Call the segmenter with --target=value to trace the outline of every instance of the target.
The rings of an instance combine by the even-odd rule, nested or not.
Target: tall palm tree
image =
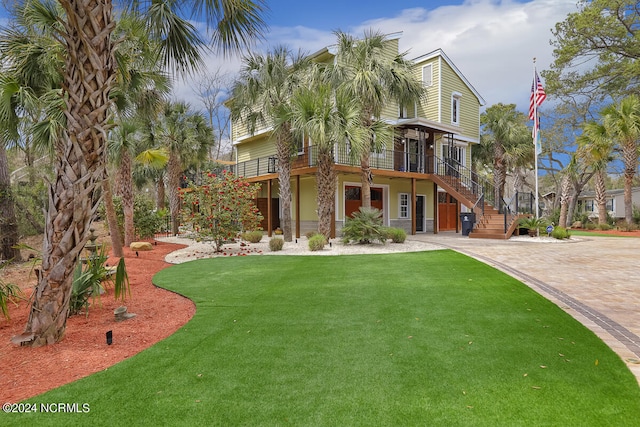
[[[592,121],[583,124],[583,132],[577,140],[579,147],[576,154],[584,159],[589,166],[595,171],[595,199],[598,210],[598,220],[600,224],[605,224],[607,220],[606,199],[606,191],[605,178],[608,165],[613,159],[613,151],[614,147],[613,142],[607,132],[606,128],[603,124]]]
[[[638,151],[639,147],[638,140],[640,137],[640,97],[632,95],[623,99],[618,103],[605,108],[601,113],[604,126],[617,143],[619,151],[621,151],[624,165],[624,190],[625,220],[628,224],[632,224],[633,218],[632,190],[633,182],[638,166]]]
[[[181,102],[166,104],[162,115],[149,132],[153,135],[148,137],[156,141],[158,148],[164,148],[168,154],[167,169],[167,178],[169,202],[173,234],[178,234],[179,230],[180,206],[181,202],[179,192],[183,173],[188,167],[193,166],[197,168],[202,161],[206,160],[210,146],[214,143],[213,138],[213,132],[202,114],[193,112],[188,104]]]
[[[524,122],[525,118],[524,114],[516,111],[516,104],[506,104],[499,103],[488,108],[481,116],[481,123],[483,127],[483,144],[490,145],[493,149],[494,199],[495,205],[499,206],[503,197],[507,174],[510,168],[522,161],[522,158],[528,156],[534,149],[531,137]]]
[[[291,190],[290,178],[291,174],[291,157],[294,146],[294,139],[290,122],[277,120],[288,113],[293,92],[300,86],[311,61],[300,53],[295,54],[282,45],[264,55],[252,54],[244,56],[239,78],[233,87],[233,100],[231,104],[232,120],[245,120],[249,131],[253,134],[259,125],[265,127],[279,121],[280,125],[275,127],[272,135],[275,139],[279,192],[282,214],[282,227],[284,241],[292,241]]]
[[[333,151],[335,146],[343,144],[349,141],[355,145],[363,145],[368,143],[372,136],[366,128],[361,125],[361,112],[359,102],[344,91],[334,90],[331,84],[325,82],[299,88],[293,96],[289,113],[278,120],[291,123],[292,128],[302,135],[307,135],[313,143],[317,154],[317,198],[319,222],[318,227],[319,232],[329,239],[331,232],[331,222],[335,209],[336,173],[334,167]]]
[[[361,112],[360,120],[363,127],[370,127],[381,118],[383,108],[393,101],[401,106],[412,105],[425,97],[426,89],[421,81],[417,78],[412,69],[412,62],[406,59],[407,52],[391,55],[384,50],[388,37],[377,31],[370,30],[365,32],[364,38],[358,39],[343,32],[337,31],[337,51],[335,61],[329,69],[333,83],[341,86],[345,92],[360,104]],[[371,207],[371,189],[372,178],[370,163],[371,151],[377,152],[388,139],[372,139],[359,153],[361,170],[362,202],[363,207]]]
[[[67,126],[61,137],[55,141],[55,178],[49,187],[47,221],[42,265],[31,311],[24,333],[13,341],[38,346],[58,342],[64,335],[71,291],[71,278],[77,259],[86,241],[90,225],[100,199],[98,189],[104,177],[106,136],[110,127],[111,93],[115,83],[116,67],[114,60],[114,47],[117,41],[112,38],[115,25],[112,0],[60,0],[42,4],[47,11],[58,5],[64,10],[64,20],[52,15],[44,24],[56,29],[64,49],[63,84],[66,106]],[[129,10],[144,16],[148,32],[160,41],[160,57],[166,67],[183,73],[202,65],[201,54],[206,45],[195,27],[179,13],[191,10],[194,16],[204,18],[212,32],[214,45],[227,52],[234,51],[246,45],[265,28],[260,15],[263,8],[260,0],[197,0],[178,2],[170,0],[150,1],[135,0],[127,3]]]

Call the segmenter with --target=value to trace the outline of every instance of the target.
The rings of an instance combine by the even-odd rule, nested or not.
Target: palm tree
[[[638,141],[640,137],[640,98],[634,94],[625,98],[618,103],[605,108],[601,113],[604,126],[617,143],[619,149],[622,153],[622,157],[624,165],[624,190],[625,220],[628,224],[632,224],[633,218],[632,190],[633,182],[638,166],[638,150],[639,146]]]
[[[513,167],[523,162],[532,153],[534,148],[530,135],[524,122],[525,118],[524,114],[516,111],[516,104],[506,104],[499,103],[488,108],[481,116],[481,122],[484,131],[482,137],[483,144],[488,145],[493,148],[494,199],[497,208],[500,204],[504,194],[507,172]]]
[[[425,96],[425,86],[413,73],[412,62],[406,59],[407,52],[391,56],[384,50],[388,37],[378,31],[365,31],[363,40],[339,31],[335,33],[337,37],[337,51],[334,63],[329,69],[332,81],[360,104],[362,126],[371,127],[375,121],[379,121],[384,107],[394,100],[400,106],[413,105]],[[359,153],[361,170],[362,200],[363,207],[371,207],[371,189],[372,178],[370,163],[371,151],[378,152],[388,139],[376,138],[363,146]]]
[[[605,177],[609,163],[613,160],[613,142],[608,134],[605,126],[593,121],[583,124],[583,132],[577,140],[579,147],[577,151],[577,155],[583,158],[586,162],[595,172],[595,199],[598,209],[598,218],[599,224],[605,224],[607,221]]]
[[[265,127],[276,122],[281,124],[275,127],[272,135],[275,139],[279,192],[282,214],[282,228],[284,241],[292,242],[291,189],[290,179],[291,173],[291,157],[294,146],[293,134],[290,122],[278,120],[282,116],[287,116],[293,93],[300,85],[305,76],[305,72],[311,62],[301,54],[295,54],[285,47],[281,46],[264,55],[252,54],[245,56],[239,78],[233,87],[233,100],[231,104],[232,120],[245,120],[249,131],[254,134],[258,124]]]
[[[168,192],[173,234],[178,234],[179,230],[180,205],[181,201],[179,191],[182,185],[181,180],[184,171],[191,166],[199,167],[199,163],[206,160],[209,148],[213,143],[213,133],[206,120],[202,114],[191,111],[189,105],[181,102],[167,103],[157,124],[153,126],[147,138],[155,140],[159,148],[163,148],[168,153],[167,170],[167,176]]]
[[[318,231],[329,239],[331,232],[331,222],[335,209],[336,173],[334,167],[333,151],[335,146],[345,144],[347,140],[355,145],[367,144],[373,136],[360,123],[361,113],[359,102],[342,90],[334,90],[331,84],[325,82],[299,88],[293,96],[289,113],[278,120],[288,122],[301,135],[307,135],[313,143],[317,154],[317,173],[316,178],[318,195],[317,199],[319,220]]]
[[[64,335],[71,291],[71,276],[79,255],[85,244],[91,222],[99,202],[99,185],[104,178],[106,139],[110,127],[111,95],[116,76],[116,64],[114,60],[114,48],[117,41],[112,38],[115,25],[112,2],[108,0],[58,0],[56,4],[42,3],[47,11],[59,4],[64,12],[64,20],[50,13],[42,24],[56,30],[64,49],[63,83],[67,122],[65,131],[55,142],[54,179],[49,188],[47,219],[42,265],[31,311],[24,333],[13,341],[38,346],[58,342]],[[194,26],[178,13],[192,9],[193,15],[205,18],[209,28],[213,30],[213,44],[226,52],[237,50],[246,45],[265,28],[260,15],[263,8],[260,0],[247,0],[137,1],[127,3],[129,10],[144,16],[148,32],[160,42],[161,51],[159,56],[166,67],[179,72],[189,71],[202,64],[201,53],[206,45]]]

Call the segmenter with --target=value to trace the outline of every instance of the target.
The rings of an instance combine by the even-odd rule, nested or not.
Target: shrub
[[[382,223],[382,212],[377,209],[360,207],[359,211],[354,213],[351,218],[347,218],[342,229],[343,236],[342,240],[345,244],[353,241],[364,244],[378,241],[382,243],[386,243],[386,230]]]
[[[526,229],[531,230],[536,230],[545,231],[545,229],[548,224],[546,220],[542,218],[537,218],[533,217],[521,218],[519,221],[519,226]]]
[[[632,218],[633,222],[637,225],[640,225],[640,208],[639,206],[634,204],[632,207]]]
[[[115,291],[115,299],[125,300],[126,294],[130,294],[130,286],[123,257],[118,264],[114,281],[110,275],[110,271],[106,268],[105,264],[107,256],[103,246],[98,254],[93,258],[88,258],[85,265],[81,262],[79,262],[73,274],[72,292],[69,305],[69,311],[70,315],[78,314],[84,308],[88,316],[89,298],[97,299],[104,288],[102,284],[105,283],[113,284]]]
[[[256,231],[248,231],[243,233],[241,237],[245,240],[251,243],[258,243],[262,240],[263,234],[263,232],[258,230],[254,230]]]
[[[308,242],[309,248],[312,251],[317,251],[322,250],[327,243],[327,240],[325,236],[321,234],[316,234],[311,237]]]
[[[315,231],[310,231],[306,233],[305,232],[305,236],[308,238],[306,239],[310,239],[314,236],[318,234],[319,234],[319,232],[314,230]]]
[[[4,317],[8,320],[10,320],[8,309],[8,302],[12,302],[16,305],[16,299],[21,299],[25,297],[21,289],[16,285],[11,283],[7,283],[3,282],[0,276],[0,311]],[[8,262],[0,263],[0,270],[9,264]]]
[[[596,228],[599,230],[601,230],[606,231],[611,229],[613,227],[607,223],[603,223],[601,224],[597,224]]]
[[[263,218],[255,203],[255,198],[260,188],[260,184],[251,184],[246,179],[235,176],[232,172],[223,171],[221,176],[209,173],[204,176],[202,185],[197,185],[191,182],[187,190],[180,193],[183,202],[182,217],[182,224],[189,227],[194,231],[196,238],[212,242],[215,252],[220,252],[224,243],[237,237],[244,230],[261,230],[260,223]]]
[[[281,251],[284,245],[284,239],[277,237],[275,237],[269,240],[269,247],[271,251]]]
[[[622,230],[623,231],[633,231],[638,229],[638,226],[634,223],[627,223],[626,220],[620,220],[616,225],[618,229]]]
[[[137,239],[144,239],[152,237],[161,230],[165,222],[165,218],[167,214],[166,210],[156,211],[154,202],[151,198],[141,194],[137,194],[134,198],[134,231]],[[113,199],[117,223],[120,230],[120,234],[124,239],[124,216],[121,197],[114,197]],[[101,217],[106,219],[106,214],[103,202],[98,210]],[[108,224],[106,220],[105,225],[108,229]]]
[[[396,228],[392,227],[387,229],[386,234],[387,238],[391,240],[394,243],[404,243],[406,239],[407,235],[405,230],[401,228]]]
[[[566,228],[558,226],[559,227],[555,227],[551,234],[551,236],[555,238],[560,240],[569,238],[570,236],[569,232]]]
[[[597,225],[591,222],[589,222],[585,224],[585,228],[588,230],[595,230],[596,226]]]

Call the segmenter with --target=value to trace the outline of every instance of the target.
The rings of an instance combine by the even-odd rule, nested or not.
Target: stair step
[[[477,233],[475,229],[473,232],[469,233],[469,237],[471,238],[492,239],[500,239],[504,240],[508,239],[508,238],[505,233],[500,233],[496,232],[492,233]]]

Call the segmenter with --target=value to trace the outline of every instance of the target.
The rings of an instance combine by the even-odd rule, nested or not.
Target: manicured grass
[[[174,335],[151,348],[107,370],[34,398],[30,402],[90,403],[90,413],[81,414],[0,415],[1,425],[194,425],[397,426],[402,425],[473,426],[612,426],[637,425],[640,415],[640,390],[634,377],[616,354],[577,321],[518,281],[486,265],[450,250],[416,253],[360,256],[262,256],[201,260],[162,270],[154,279],[157,284],[189,296],[198,304],[194,319]]]
[[[636,237],[638,236],[628,235],[630,236],[612,234],[600,233],[597,232],[599,231],[588,231],[573,229],[569,230],[571,236],[584,236],[607,237],[621,237],[625,238],[632,237]]]

